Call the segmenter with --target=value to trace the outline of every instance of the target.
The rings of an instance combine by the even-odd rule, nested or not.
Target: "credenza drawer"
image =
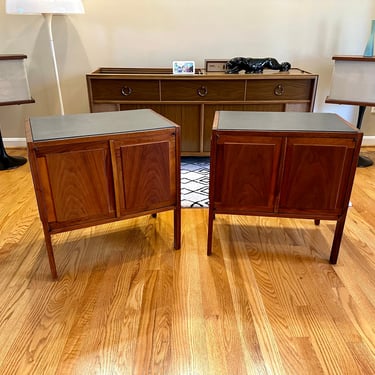
[[[159,100],[159,80],[133,80],[111,79],[105,80],[103,79],[91,80],[91,84],[93,100],[131,100],[129,101],[138,100],[146,100],[150,101],[155,100]]]
[[[180,80],[176,81],[168,80],[161,81],[161,100],[166,101],[218,101],[222,100],[227,101],[229,100],[244,101],[244,95],[245,81],[240,80],[236,81],[208,80]]]
[[[246,100],[280,100],[284,99],[289,100],[307,100],[311,98],[314,87],[314,80],[308,79],[295,79],[285,80],[287,79],[280,80],[275,79],[275,80],[247,80]]]

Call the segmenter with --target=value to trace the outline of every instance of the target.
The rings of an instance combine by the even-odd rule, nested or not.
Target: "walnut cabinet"
[[[51,240],[51,234],[109,222],[147,214],[154,214],[160,211],[174,210],[174,246],[177,250],[180,246],[180,129],[177,125],[150,110],[137,111],[31,118],[27,124],[27,137],[30,165],[34,183],[40,216],[43,226],[52,275],[55,279],[57,275]]]
[[[259,112],[245,113],[226,111],[217,112],[213,128],[210,167],[210,185],[208,239],[207,253],[211,255],[213,221],[215,214],[237,214],[314,219],[317,225],[321,219],[337,221],[330,257],[330,263],[336,263],[338,255],[362,138],[362,133],[335,114],[311,113],[263,113]]]
[[[209,155],[212,125],[215,112],[219,110],[244,111],[272,111],[285,112],[294,111],[309,112],[313,110],[315,98],[318,76],[296,68],[286,72],[267,70],[262,74],[240,74],[208,73],[198,70],[198,74],[190,75],[172,75],[171,69],[161,68],[100,68],[86,76],[89,101],[91,112],[116,111],[129,110],[143,108],[150,108],[181,126],[181,147],[182,155]]]

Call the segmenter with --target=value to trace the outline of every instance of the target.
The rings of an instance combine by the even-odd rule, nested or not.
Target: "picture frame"
[[[226,65],[228,61],[229,60],[219,59],[206,59],[205,62],[205,71],[208,72],[225,72],[226,70]]]
[[[173,70],[173,74],[195,74],[195,62],[193,61],[173,61],[172,70]]]

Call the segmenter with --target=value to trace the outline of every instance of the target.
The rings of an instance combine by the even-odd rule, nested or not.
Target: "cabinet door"
[[[121,104],[120,109],[123,110],[127,110],[147,108],[151,109],[177,124],[180,125],[181,131],[181,152],[190,153],[198,153],[200,149],[201,130],[200,126],[201,118],[201,104],[157,104],[147,103],[145,104]]]
[[[87,222],[104,220],[115,217],[114,194],[111,162],[108,141],[92,144],[79,144],[49,147],[38,147],[37,155],[38,171],[40,185],[48,222],[53,229],[70,226],[78,226]]]
[[[287,143],[284,174],[282,179],[280,195],[279,212],[300,213],[323,213],[337,215],[341,213],[344,203],[353,157],[355,143],[352,138],[347,139],[343,138],[310,138],[291,138],[287,139]]]
[[[281,151],[282,137],[242,136],[240,142],[238,136],[235,135],[232,137],[220,134],[217,141],[216,152],[214,198],[216,207],[225,210],[239,212],[273,212],[275,202]]]
[[[166,104],[161,106],[160,107],[160,114],[177,124],[181,126],[181,152],[191,153],[200,152],[201,138],[201,104]]]
[[[176,205],[177,198],[176,175],[176,150],[175,146],[176,138],[173,130],[169,130],[154,136],[141,136],[137,134],[121,141],[113,141],[114,149],[116,174],[115,180],[119,210],[119,215],[124,216],[166,207],[170,207]]]

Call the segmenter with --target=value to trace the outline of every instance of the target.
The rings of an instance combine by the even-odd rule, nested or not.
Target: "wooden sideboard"
[[[161,211],[174,209],[174,249],[180,248],[180,127],[151,110],[144,110],[31,118],[26,125],[27,142],[30,166],[34,184],[40,217],[43,227],[52,276],[56,278],[57,274],[51,239],[52,234],[147,214],[154,214]]]
[[[211,255],[213,222],[215,214],[236,214],[314,219],[317,225],[321,219],[337,221],[329,262],[335,264],[337,260],[362,139],[362,133],[335,114],[323,113],[275,113],[219,111],[216,115],[213,128],[210,165],[210,187],[208,237],[207,253]]]
[[[199,70],[193,75],[173,75],[171,69],[163,68],[100,68],[86,76],[89,101],[91,112],[118,111],[145,108],[150,108],[181,126],[181,147],[182,155],[209,156],[211,132],[215,111],[221,110],[246,111],[309,112],[313,110],[317,86],[318,76],[296,68],[286,72],[280,72],[272,70],[266,70],[261,74],[239,74],[209,73]]]

